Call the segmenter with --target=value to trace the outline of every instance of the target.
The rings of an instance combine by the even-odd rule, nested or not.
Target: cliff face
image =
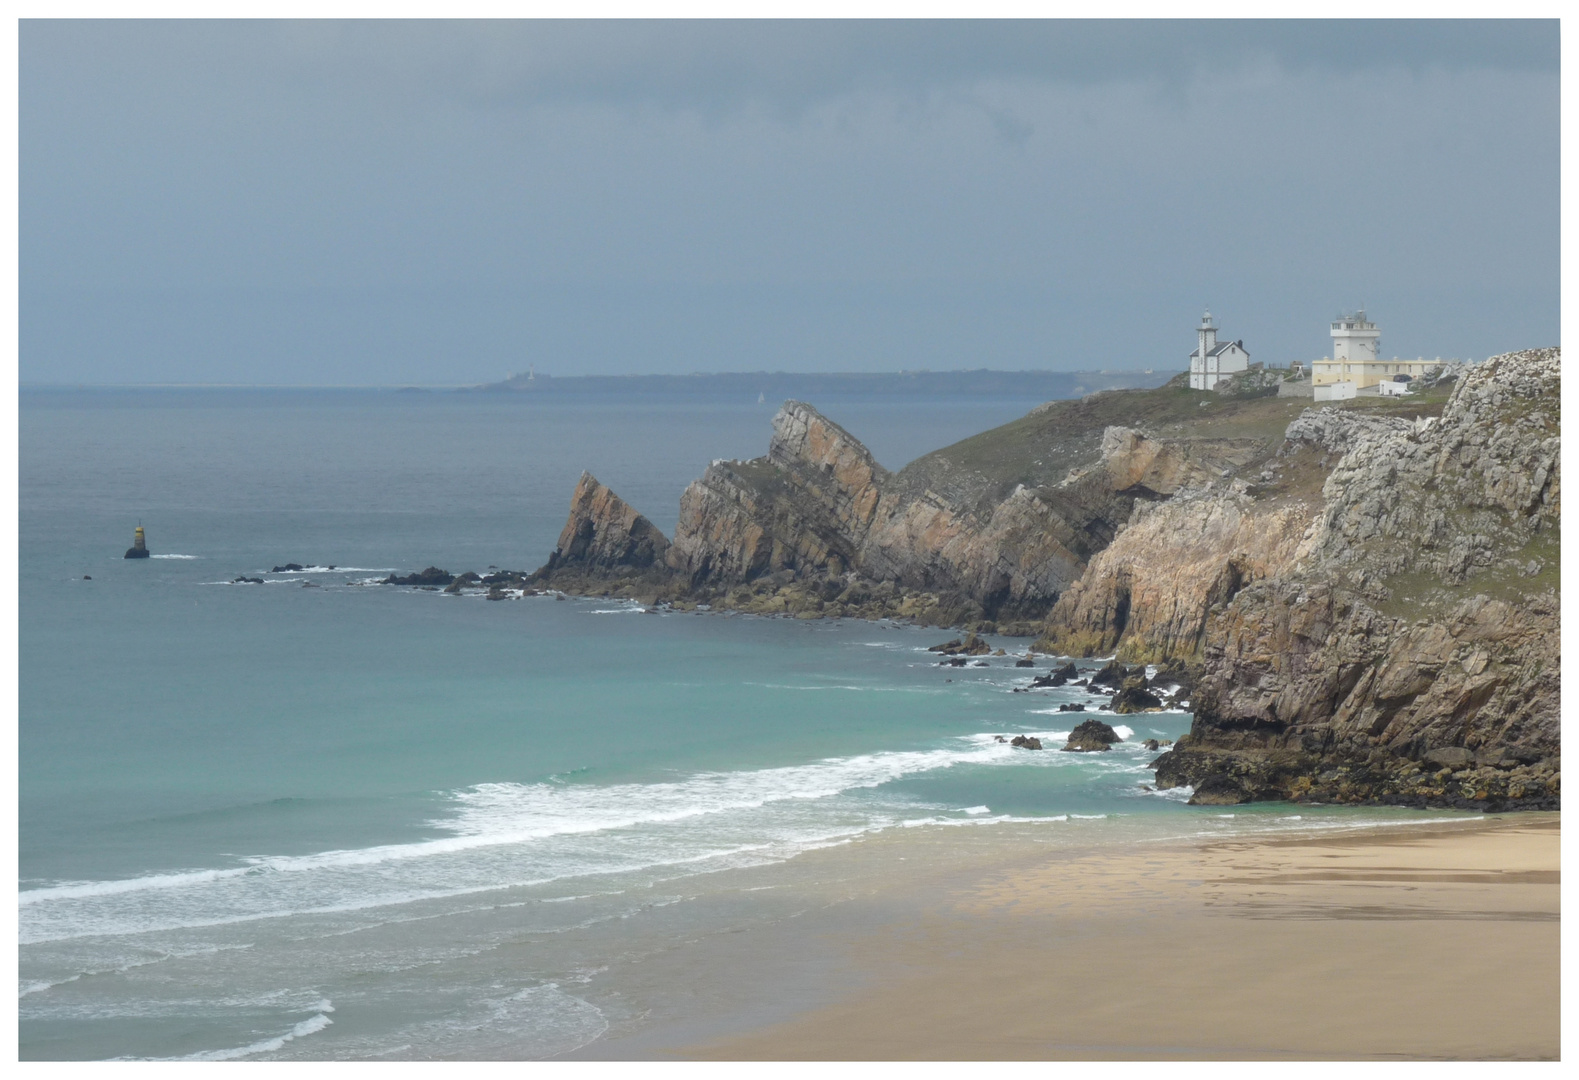
[[[1473,369],[1459,382],[1439,419],[1355,438],[1317,415],[1304,424],[1307,436],[1351,443],[1323,486],[1321,511],[1291,564],[1269,579],[1243,588],[1208,620],[1195,723],[1189,736],[1157,762],[1159,785],[1194,785],[1196,802],[1237,802],[1269,797],[1476,806],[1555,807],[1560,788],[1558,555],[1560,514],[1559,435],[1560,357],[1555,349],[1500,356]]]
[[[867,581],[956,596],[987,617],[1036,617],[1084,573],[1087,559],[1105,544],[1137,498],[1160,498],[1189,483],[1204,483],[1261,446],[1254,440],[1219,440],[1202,447],[1165,444],[1116,427],[1086,441],[1084,457],[1065,454],[1081,465],[1061,481],[1034,486],[1035,474],[1010,484],[944,450],[893,475],[882,468],[858,440],[802,402],[788,402],[777,416],[767,457],[748,462],[715,462],[686,490],[669,563],[693,587],[725,587],[785,571],[801,576],[854,574]],[[1000,471],[1024,475],[1035,444],[1013,450],[1029,460]]]
[[[1288,426],[1280,449],[1251,480],[1232,478],[1234,471],[1254,458],[1260,446],[1253,440],[1157,440],[1127,428],[1107,429],[1100,468],[1112,488],[1172,497],[1163,502],[1139,501],[1111,544],[1094,557],[1084,575],[1058,598],[1036,649],[1059,654],[1090,656],[1114,652],[1129,661],[1198,660],[1202,654],[1208,618],[1248,585],[1283,574],[1307,548],[1322,508],[1319,490],[1331,454],[1370,440],[1414,429],[1410,420],[1309,408]]]
[[[842,574],[855,565],[881,498],[880,484],[888,475],[858,440],[802,402],[788,402],[774,418],[768,456],[749,462],[716,461],[682,495],[676,539],[668,564],[694,585],[738,583],[783,570]]]
[[[1281,572],[1291,563],[1315,516],[1310,505],[1299,501],[1264,506],[1240,491],[1180,496],[1162,504],[1140,504],[1113,544],[1094,558],[1086,574],[1059,598],[1036,649],[1066,655],[1094,655],[1118,652],[1127,660],[1193,659],[1200,654],[1210,613],[1228,602],[1246,585]]]
[[[1091,422],[1047,426],[1062,442],[1038,445],[1035,431],[1022,441],[999,440],[991,447],[996,456],[984,462],[971,446],[937,452],[892,475],[854,437],[804,403],[788,402],[776,417],[768,455],[752,462],[715,462],[684,494],[670,565],[694,587],[725,587],[787,570],[801,576],[855,574],[864,580],[958,596],[990,618],[1038,616],[1083,575],[1088,559],[1103,548],[1138,500],[1165,498],[1186,487],[1207,485],[1265,451],[1264,439],[1159,440],[1125,428]]]
[[[1045,405],[1019,420],[925,456],[896,473],[887,472],[855,437],[805,403],[788,402],[775,418],[767,455],[750,461],[716,461],[683,493],[674,543],[652,562],[665,543],[649,525],[629,545],[613,541],[620,523],[578,493],[558,556],[538,576],[579,592],[602,583],[613,592],[641,587],[655,599],[691,599],[771,611],[761,591],[791,589],[786,610],[893,614],[989,629],[988,622],[1025,633],[1087,575],[1088,564],[1112,542],[1136,509],[1188,493],[1225,489],[1274,450],[1293,411],[1281,403],[1208,401],[1212,413],[1202,413],[1202,396],[1174,384],[1149,391],[1119,391]],[[1176,622],[1156,635],[1161,642],[1191,643],[1199,637],[1199,616],[1152,614],[1151,589],[1122,570],[1137,558],[1155,563],[1155,554],[1131,541],[1131,558],[1113,557],[1112,587],[1101,597],[1090,587],[1068,605],[1071,647],[1102,647],[1123,632],[1125,595],[1136,629]],[[1223,588],[1261,573],[1257,544],[1267,539],[1227,503],[1222,517],[1196,529],[1202,549],[1241,528],[1247,536],[1239,576]],[[881,610],[870,607],[877,586],[890,588]],[[1200,590],[1203,599],[1224,592],[1207,581]],[[1161,539],[1164,519],[1147,526]],[[1157,431],[1131,426],[1147,419]],[[658,581],[666,567],[674,580]]]

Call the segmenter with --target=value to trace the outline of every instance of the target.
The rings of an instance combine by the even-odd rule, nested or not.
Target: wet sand
[[[1115,850],[1024,857],[927,881],[891,909],[904,915],[856,934],[828,930],[821,944],[843,955],[859,976],[841,998],[753,1032],[668,1048],[657,1056],[734,1060],[1287,1059],[1549,1059],[1559,1057],[1559,817],[1544,814],[1314,838],[1139,844]]]

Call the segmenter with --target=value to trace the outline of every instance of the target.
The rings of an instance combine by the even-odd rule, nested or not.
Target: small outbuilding
[[[1357,396],[1358,386],[1354,380],[1340,380],[1324,384],[1313,385],[1313,398],[1317,401],[1331,401],[1352,399]]]

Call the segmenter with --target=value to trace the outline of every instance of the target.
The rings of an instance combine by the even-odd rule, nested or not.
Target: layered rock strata
[[[1247,585],[1285,573],[1306,547],[1322,508],[1320,485],[1335,457],[1347,449],[1415,430],[1413,420],[1330,409],[1307,409],[1288,425],[1277,453],[1252,479],[1223,478],[1218,470],[1237,453],[1242,463],[1253,447],[1214,445],[1212,458],[1197,450],[1194,463],[1182,459],[1187,442],[1175,440],[1164,453],[1154,449],[1155,441],[1125,429],[1110,429],[1104,442],[1104,462],[1114,484],[1150,485],[1154,493],[1174,496],[1163,502],[1139,501],[1111,544],[1093,558],[1084,576],[1061,595],[1035,648],[1056,654],[1086,656],[1116,652],[1128,660],[1200,659],[1208,619]]]
[[[570,513],[555,550],[543,570],[550,572],[561,567],[571,567],[591,575],[616,571],[664,571],[671,544],[660,530],[587,472],[583,472],[573,495]]]
[[[558,548],[537,579],[573,591],[621,591],[651,599],[722,604],[739,610],[813,615],[891,616],[985,629],[1033,630],[1024,620],[1039,618],[1085,572],[1088,560],[1105,546],[1137,501],[1164,498],[1187,486],[1209,484],[1264,449],[1258,440],[1189,440],[1170,443],[1093,421],[1053,429],[1064,440],[1051,446],[1001,438],[990,447],[998,455],[984,464],[971,458],[980,448],[937,452],[895,474],[885,470],[856,438],[803,402],[788,402],[775,417],[768,454],[752,461],[715,461],[684,492],[673,543],[589,475],[582,477]]]

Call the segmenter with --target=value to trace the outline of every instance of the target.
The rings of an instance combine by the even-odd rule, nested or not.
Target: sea
[[[897,623],[647,611],[633,602],[542,596],[496,601],[379,584],[390,572],[532,570],[548,559],[584,468],[672,534],[681,491],[712,460],[765,453],[775,403],[743,397],[662,401],[613,393],[575,398],[363,390],[23,388],[19,408],[19,1040],[22,1059],[519,1059],[660,1053],[665,1045],[769,1021],[849,985],[850,973],[794,929],[897,868],[1008,845],[1045,850],[1436,820],[1423,812],[1283,807],[1188,807],[1188,791],[1154,792],[1141,739],[1176,739],[1191,723],[1185,710],[1114,718],[1125,740],[1103,755],[1056,752],[1074,720],[1059,704],[1099,704],[1079,686],[1017,694],[1035,672],[1013,666],[1026,639],[990,639],[1006,652],[957,669],[926,650],[951,634]],[[1023,414],[1038,401],[862,397],[816,403],[890,467]],[[781,944],[751,970],[707,959],[728,935]],[[122,559],[141,523],[152,558]],[[1040,753],[998,740],[1037,735]]]

